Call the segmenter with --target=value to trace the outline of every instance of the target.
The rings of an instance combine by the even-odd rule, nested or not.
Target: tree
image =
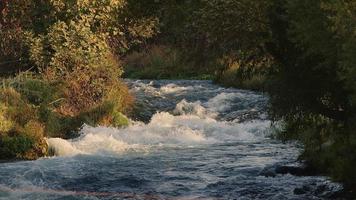
[[[356,4],[352,1],[344,0],[340,1],[318,0],[314,1],[300,0],[276,0],[270,16],[273,40],[269,45],[269,50],[276,60],[276,66],[271,73],[272,79],[269,90],[271,98],[273,116],[278,120],[283,120],[285,125],[282,135],[288,138],[296,138],[303,142],[305,147],[302,157],[312,166],[323,172],[328,173],[338,180],[344,181],[347,185],[352,187],[356,185],[353,169],[356,160],[355,155],[356,140],[355,129],[355,103],[354,99],[355,91],[355,60],[354,56],[355,50],[355,14]]]

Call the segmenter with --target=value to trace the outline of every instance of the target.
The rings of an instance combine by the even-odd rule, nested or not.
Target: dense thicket
[[[308,161],[310,165],[324,172],[330,173],[339,180],[345,181],[351,185],[356,185],[356,177],[353,171],[356,161],[356,137],[355,128],[356,104],[354,97],[356,93],[355,81],[356,76],[355,72],[356,64],[354,55],[356,47],[355,43],[356,37],[356,3],[352,1],[335,1],[319,0],[313,1],[290,0],[286,1],[277,1],[271,16],[271,23],[273,39],[269,46],[276,63],[270,78],[271,82],[270,86],[271,101],[273,108],[273,113],[276,119],[283,119],[286,123],[281,135],[287,138],[298,138],[306,145],[302,157]]]

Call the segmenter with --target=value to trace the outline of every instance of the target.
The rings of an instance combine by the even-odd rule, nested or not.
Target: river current
[[[164,81],[126,80],[136,99],[135,112],[131,117],[132,121],[129,127],[120,129],[108,127],[92,127],[84,125],[80,133],[80,137],[72,140],[65,140],[57,138],[48,139],[49,146],[57,156],[31,161],[0,163],[0,199],[27,199],[31,200],[46,199],[176,199],[332,199],[333,194],[342,189],[341,185],[331,182],[327,177],[315,176],[296,176],[289,173],[277,173],[275,169],[279,166],[299,166],[297,159],[302,147],[295,143],[282,143],[271,138],[271,122],[267,116],[268,97],[261,93],[220,87],[208,81]]]

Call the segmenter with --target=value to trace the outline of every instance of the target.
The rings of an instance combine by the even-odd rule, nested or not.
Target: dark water
[[[131,117],[136,120],[130,127],[123,129],[104,127],[83,127],[80,138],[68,141],[56,138],[48,140],[49,144],[55,151],[58,156],[29,162],[0,163],[0,199],[279,199],[332,199],[333,194],[342,189],[340,185],[329,181],[326,177],[302,176],[275,173],[273,169],[277,166],[298,166],[297,159],[300,149],[297,144],[284,144],[270,138],[270,124],[266,112],[268,98],[262,94],[253,92],[233,89],[225,89],[212,84],[208,81],[127,81],[137,97],[136,113]]]

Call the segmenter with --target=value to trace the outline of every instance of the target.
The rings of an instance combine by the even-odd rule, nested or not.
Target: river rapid
[[[267,116],[268,97],[261,93],[235,89],[223,88],[213,84],[209,81],[164,81],[126,80],[136,98],[135,113],[131,116],[132,122],[129,127],[120,129],[107,127],[92,127],[84,125],[80,133],[80,137],[72,140],[65,140],[57,138],[48,139],[49,146],[57,156],[31,161],[0,163],[0,199],[27,199],[31,200],[46,199],[197,199],[332,199],[334,194],[342,189],[341,185],[330,181],[327,177],[311,176],[296,176],[289,173],[278,173],[278,166],[300,166],[297,160],[301,147],[294,143],[282,143],[271,138],[271,122]]]

